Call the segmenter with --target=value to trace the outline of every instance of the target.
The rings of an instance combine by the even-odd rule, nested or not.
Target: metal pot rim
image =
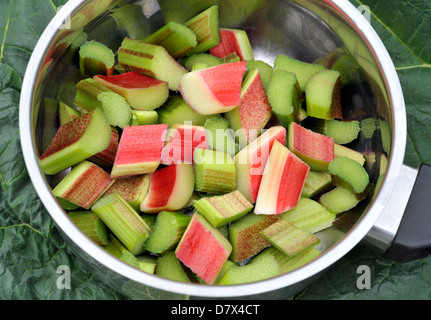
[[[147,274],[116,259],[91,241],[76,227],[66,215],[52,194],[39,167],[38,162],[31,122],[31,108],[34,89],[41,61],[56,33],[67,18],[83,4],[86,0],[70,0],[56,15],[46,28],[38,42],[29,61],[22,87],[19,118],[20,134],[24,159],[31,179],[41,200],[56,224],[81,250],[108,268],[136,282],[166,291],[194,296],[209,297],[221,297],[244,296],[263,293],[283,288],[300,282],[328,268],[346,254],[364,238],[380,215],[383,209],[388,202],[397,180],[404,158],[407,128],[406,121],[406,114],[402,89],[395,68],[387,51],[376,32],[354,6],[346,0],[339,0],[327,1],[337,7],[340,12],[351,20],[352,24],[360,31],[374,53],[384,75],[392,105],[393,137],[393,147],[386,176],[378,193],[367,212],[345,236],[322,255],[308,264],[286,274],[270,279],[253,283],[231,286],[211,286],[196,284],[185,284]]]

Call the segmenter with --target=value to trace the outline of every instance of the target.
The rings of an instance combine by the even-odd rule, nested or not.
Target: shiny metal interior
[[[89,1],[73,0],[68,2],[51,22],[34,51],[24,82],[21,100],[20,128],[25,159],[33,182],[44,204],[67,241],[76,254],[87,263],[97,276],[123,293],[133,298],[167,299],[191,297],[222,298],[238,298],[242,297],[276,299],[286,298],[302,289],[362,240],[370,229],[387,203],[403,160],[406,135],[404,102],[398,80],[391,61],[382,43],[363,16],[347,1],[298,0],[294,1],[282,0],[152,0],[130,1],[98,0]],[[325,254],[303,267],[284,275],[258,283],[227,287],[177,283],[141,272],[112,257],[87,239],[71,222],[50,192],[59,177],[44,177],[38,166],[37,157],[44,149],[43,141],[55,132],[59,122],[56,115],[50,116],[46,108],[48,98],[74,105],[75,85],[80,79],[77,58],[77,51],[82,43],[88,40],[100,41],[116,51],[125,35],[134,38],[144,37],[171,20],[183,22],[215,3],[219,5],[220,27],[242,28],[248,32],[256,58],[272,64],[276,55],[281,53],[308,62],[312,62],[330,57],[336,52],[345,58],[342,63],[344,72],[342,92],[343,112],[346,119],[363,120],[369,118],[379,120],[371,137],[361,135],[357,142],[349,146],[366,154],[366,165],[374,188],[369,197],[353,210],[342,214],[333,227],[319,234],[322,241],[319,247]]]

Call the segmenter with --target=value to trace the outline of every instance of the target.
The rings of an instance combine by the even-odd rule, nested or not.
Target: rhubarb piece
[[[185,68],[189,71],[192,71],[193,66],[199,63],[204,64],[209,66],[207,67],[212,67],[220,65],[223,63],[219,58],[212,55],[208,53],[198,53],[190,56],[184,59],[182,63]]]
[[[208,145],[206,135],[206,129],[202,126],[195,126],[187,124],[174,124],[168,131],[165,145],[162,151],[162,156],[161,163],[165,165],[184,163],[193,164],[193,153],[195,148],[207,149]]]
[[[193,110],[184,100],[181,95],[171,95],[163,106],[162,106],[157,110],[159,117],[158,122],[161,123],[166,124],[170,127],[175,124],[184,124],[187,122],[191,122],[192,125],[203,126],[205,122],[212,115],[202,115]]]
[[[311,131],[296,123],[291,123],[289,126],[289,133],[288,146],[290,150],[310,166],[311,169],[317,171],[327,171],[329,164],[334,158],[334,143],[333,138]]]
[[[315,73],[325,69],[322,65],[318,64],[307,63],[290,57],[283,54],[278,54],[274,62],[274,69],[281,69],[295,74],[302,91],[305,91],[305,88],[308,81],[309,77]]]
[[[169,90],[168,83],[132,71],[121,74],[108,76],[99,75],[94,77],[94,80],[124,97],[131,107],[135,110],[144,110],[148,111],[153,110],[161,106],[167,99],[169,95]]]
[[[236,53],[240,58],[241,61],[247,61],[254,60],[254,57],[251,45],[246,31],[237,29],[221,28],[219,29],[220,35],[220,43],[214,47],[210,49],[210,53],[218,58],[222,58],[232,53]]]
[[[297,78],[293,73],[280,69],[275,69],[272,74],[267,90],[269,102],[275,115],[282,125],[286,127],[291,123],[299,121],[298,118],[299,111],[303,100],[303,93],[299,85]]]
[[[106,92],[113,92],[112,90],[90,78],[80,80],[76,86],[76,94],[75,98],[74,103],[77,107],[81,113],[92,111],[97,108],[99,108],[103,110],[102,106],[102,102],[98,98],[99,94]]]
[[[155,274],[161,277],[172,280],[182,282],[189,283],[191,282],[180,261],[176,256],[173,251],[170,251],[165,254],[157,258],[157,263],[156,270]]]
[[[253,140],[249,145],[236,154],[234,158],[237,176],[236,178],[237,188],[253,205],[256,201],[263,173],[265,168],[266,162],[275,139],[284,145],[286,142],[286,129],[281,126],[273,126],[260,135],[257,139]]]
[[[162,151],[167,130],[167,125],[161,124],[156,125],[132,126],[124,128],[120,140],[114,164],[111,172],[111,176],[117,178],[154,172],[159,166],[161,162]]]
[[[195,185],[195,190],[199,192],[204,192],[218,194],[226,193],[234,191],[236,188],[236,173],[235,164],[232,158],[226,153],[207,149],[195,148],[194,155]]]
[[[338,214],[349,210],[355,207],[359,202],[355,194],[351,191],[343,187],[337,187],[323,194],[319,199],[319,203],[323,205],[329,211],[334,214]]]
[[[229,269],[217,284],[221,285],[235,285],[259,281],[271,278],[280,275],[282,272],[275,258],[271,255],[267,255],[256,260],[254,259],[245,265],[232,265]]]
[[[91,210],[95,212],[104,222],[112,232],[126,247],[134,256],[138,255],[144,252],[145,248],[144,245],[150,234],[151,230],[150,228],[137,212],[126,202],[122,196],[117,193],[113,193],[102,197],[92,206]]]
[[[80,162],[106,149],[109,144],[111,133],[111,128],[107,119],[101,110],[96,110],[86,114],[81,117],[67,123],[60,127],[55,137],[46,151],[40,157],[40,165],[44,173],[51,175],[55,174]]]
[[[145,221],[150,228],[152,230],[153,230],[157,219],[157,215],[151,214],[147,214],[143,213],[145,214],[141,214],[142,219]]]
[[[196,35],[197,40],[197,44],[195,48],[188,52],[188,55],[196,54],[205,52],[220,43],[219,24],[219,17],[218,6],[214,5],[205,10],[191,19],[185,22],[184,25],[192,30]]]
[[[142,212],[151,213],[157,213],[163,211],[176,211],[182,209],[188,202],[193,193],[194,187],[194,170],[192,164],[172,164],[172,165],[156,170],[150,177],[150,185],[148,193],[144,200],[141,204],[140,208]]]
[[[313,198],[327,191],[333,187],[332,182],[331,174],[327,171],[318,171],[310,170],[307,176],[302,192],[301,197],[309,198]]]
[[[98,95],[98,99],[102,105],[102,109],[104,113],[107,117],[111,125],[111,126],[118,127],[122,129],[130,125],[132,117],[132,111],[130,106],[124,98],[116,93],[112,92],[104,92]]]
[[[125,38],[122,43],[118,51],[118,60],[119,62],[126,72],[133,71],[159,80],[168,82],[169,88],[170,89],[178,92],[178,85],[181,77],[187,73],[187,70],[185,69],[161,46],[146,43],[142,41]]]
[[[194,202],[194,206],[214,227],[218,228],[231,222],[237,220],[245,215],[253,209],[253,205],[237,190],[223,195],[218,196],[204,197]]]
[[[241,148],[245,147],[249,142],[257,138],[261,131],[268,123],[272,115],[272,108],[261,80],[259,70],[255,69],[247,75],[242,85],[240,101],[238,107],[225,114],[225,118],[229,121],[230,128],[236,132],[239,139],[239,144]]]
[[[229,240],[232,245],[232,252],[229,259],[235,262],[243,261],[255,255],[271,245],[260,233],[261,230],[281,219],[281,215],[258,215],[253,212],[251,212],[243,217],[231,223],[229,227]]]
[[[314,234],[297,227],[290,223],[284,220],[280,220],[269,226],[260,232],[274,247],[275,247],[290,257],[294,256],[304,250],[316,245],[320,243],[320,239]]]
[[[185,25],[179,23],[174,21],[170,21],[165,25],[152,34],[147,37],[143,40],[144,42],[159,45],[165,48],[172,57],[177,60],[177,59],[181,58],[197,46],[197,37],[195,33]]]
[[[142,202],[147,194],[149,188],[150,174],[143,174],[141,175],[137,175],[124,178],[117,179],[116,178],[114,182],[104,194],[105,195],[116,193],[120,194],[124,199],[131,207],[137,211],[139,211],[141,202]]]
[[[298,268],[310,262],[319,256],[322,253],[314,247],[309,247],[311,248],[306,249],[292,257],[285,254],[273,246],[265,249],[254,258],[253,261],[257,261],[264,258],[266,259],[266,255],[271,255],[276,261],[282,272],[282,273],[286,273],[293,270]]]
[[[80,117],[81,115],[81,113],[69,106],[63,102],[60,101],[59,104],[59,115],[60,125],[62,125],[75,119]]]
[[[113,127],[111,127],[111,136],[110,141],[108,147],[104,150],[89,158],[89,160],[104,168],[109,168],[113,165],[117,151],[119,142],[119,134],[117,129]]]
[[[334,159],[329,165],[328,169],[331,174],[332,182],[335,186],[341,186],[350,190],[354,192],[358,200],[361,200],[365,198],[368,192],[370,185],[369,176],[365,168],[356,161],[346,157],[341,156]]]
[[[81,74],[85,77],[92,77],[98,74],[108,75],[112,75],[114,70],[115,58],[114,54],[111,49],[110,49],[103,44],[99,42],[95,41],[88,41],[81,46],[79,52],[79,62],[80,70]]]
[[[224,63],[228,63],[237,62],[241,61],[241,58],[234,52],[233,52],[221,58],[223,64]]]
[[[374,118],[366,118],[360,121],[360,135],[366,139],[370,139],[373,137],[376,130],[378,121]]]
[[[239,145],[235,143],[234,139],[229,128],[229,121],[219,115],[209,117],[205,122],[204,127],[207,133],[207,139],[208,147],[213,150],[226,153],[233,157],[239,150]]]
[[[296,207],[288,211],[282,213],[282,219],[292,224],[298,228],[302,229],[311,233],[316,233],[327,228],[331,227],[336,217],[336,215],[328,211],[323,205],[316,201],[308,198],[300,198]]]
[[[259,72],[263,86],[264,86],[265,90],[267,90],[270,80],[272,76],[273,69],[272,66],[265,62],[261,60],[249,60],[251,61],[247,61],[247,70],[245,76],[245,77],[254,70],[259,70]]]
[[[138,262],[137,257],[134,256],[126,247],[123,243],[121,243],[112,233],[108,235],[109,244],[104,246],[102,246],[102,248],[120,260],[134,267],[138,268]]]
[[[208,115],[227,112],[238,106],[240,100],[242,80],[246,69],[246,62],[235,62],[190,72],[183,76],[179,84],[179,88],[182,95],[187,104],[200,114]]]
[[[156,223],[148,239],[145,244],[145,247],[147,251],[158,254],[162,254],[170,250],[174,249],[179,242],[191,219],[191,217],[181,212],[161,211],[157,216]]]
[[[155,274],[157,263],[157,258],[154,256],[148,256],[142,255],[137,257],[138,267],[141,270],[147,273],[151,274]]]
[[[61,198],[82,208],[89,209],[99,197],[101,197],[105,191],[109,188],[113,181],[108,173],[98,166],[88,161],[83,161],[74,167],[60,182],[53,190],[53,193],[56,197]]]
[[[254,212],[257,214],[279,214],[294,208],[297,204],[301,195],[304,184],[309,171],[310,167],[300,159],[286,147],[276,140],[274,143],[267,161],[256,202]]]
[[[310,76],[305,89],[306,103],[307,112],[309,116],[317,118],[330,120],[335,119],[342,119],[343,117],[341,105],[341,99],[340,76],[339,72],[325,69]]]
[[[109,15],[115,22],[117,26],[117,30],[123,31],[127,34],[133,39],[141,39],[151,33],[152,27],[150,22],[145,15],[144,12],[139,4],[126,4],[110,9],[110,13]]]
[[[91,211],[74,211],[68,213],[68,216],[77,227],[79,229],[89,238],[94,242],[99,245],[106,245],[109,243],[108,236],[109,231],[106,225],[100,218],[98,215]]]
[[[195,213],[192,218],[188,226],[175,251],[176,257],[196,274],[196,275],[209,284],[213,284],[232,251],[232,247],[228,240],[201,215]]]
[[[192,70],[190,71],[200,70],[205,69],[209,67],[209,65],[202,63],[194,63],[192,67]]]
[[[214,283],[214,284],[218,284],[227,272],[231,267],[237,265],[237,264],[227,259],[223,266]],[[201,280],[200,282],[202,282]]]
[[[131,126],[142,125],[148,125],[157,124],[158,122],[158,114],[155,110],[150,111],[146,111],[132,110],[132,113]]]
[[[344,156],[352,159],[355,160],[362,165],[366,164],[365,163],[365,156],[361,153],[360,152],[339,144],[334,144],[334,158],[341,156]]]
[[[335,143],[343,145],[350,143],[358,138],[358,136],[361,130],[360,126],[360,122],[356,120],[328,120],[315,118],[312,120],[307,122],[307,127],[314,131],[325,135],[333,138]]]
[[[81,111],[83,113],[91,111],[99,107],[105,114],[112,126],[117,126],[123,129],[125,126],[129,125],[132,115],[131,107],[122,96],[112,91],[108,88],[92,79],[88,78],[80,81],[77,85],[77,94],[74,103]]]

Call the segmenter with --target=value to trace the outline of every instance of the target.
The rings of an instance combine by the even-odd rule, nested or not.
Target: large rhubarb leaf
[[[97,280],[83,263],[70,252],[39,199],[29,178],[22,155],[18,128],[19,100],[23,74],[32,51],[43,30],[55,13],[56,5],[65,4],[64,0],[59,1],[41,0],[34,1],[18,0],[0,1],[0,158],[0,300],[17,299],[121,299],[122,296]],[[56,268],[66,265],[71,270],[71,289],[58,289],[57,284],[60,275]]]

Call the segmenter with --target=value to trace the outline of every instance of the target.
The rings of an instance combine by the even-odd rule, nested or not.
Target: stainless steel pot
[[[389,252],[399,228],[407,201],[417,177],[418,169],[406,167],[403,163],[406,141],[406,114],[402,90],[392,61],[380,39],[363,14],[368,8],[355,8],[346,0],[189,0],[185,1],[167,0],[116,1],[112,0],[70,0],[58,13],[46,28],[35,49],[29,62],[22,89],[20,108],[20,129],[23,152],[28,170],[40,198],[69,245],[100,279],[131,298],[175,299],[184,298],[250,298],[281,299],[291,296],[307,286],[360,242],[365,241],[385,252]],[[367,155],[367,167],[375,187],[369,198],[353,211],[343,214],[331,228],[320,233],[322,255],[306,265],[291,272],[265,281],[235,286],[211,286],[179,283],[142,272],[116,259],[89,240],[69,219],[51,192],[51,187],[59,177],[45,176],[39,168],[38,156],[43,149],[43,139],[51,131],[56,129],[55,116],[49,121],[48,99],[58,99],[73,106],[74,86],[79,79],[76,56],[78,46],[88,39],[95,39],[116,50],[125,36],[139,37],[156,30],[168,20],[184,21],[213,4],[219,4],[221,26],[244,29],[248,32],[256,58],[272,64],[276,55],[282,53],[310,63],[335,52],[341,52],[347,58],[342,67],[346,72],[343,85],[343,106],[347,118],[358,119],[372,118],[377,125],[371,137],[361,137],[353,147]],[[392,199],[398,199],[397,206],[393,205]]]

